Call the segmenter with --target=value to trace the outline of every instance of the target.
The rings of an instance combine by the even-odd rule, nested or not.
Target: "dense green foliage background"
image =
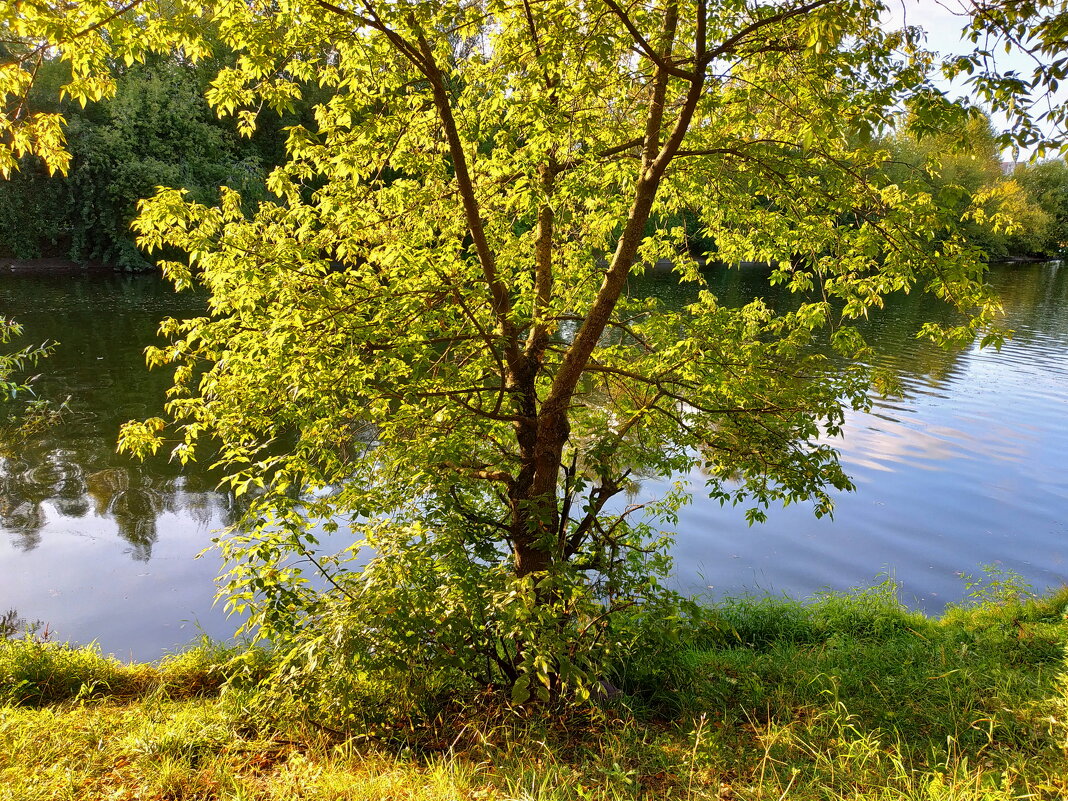
[[[136,246],[131,228],[140,199],[152,196],[160,186],[186,189],[194,202],[216,204],[220,185],[237,190],[249,208],[266,198],[265,180],[269,170],[285,161],[286,126],[311,119],[311,104],[305,102],[286,115],[263,114],[251,138],[238,136],[233,118],[219,119],[203,98],[211,80],[226,63],[226,55],[192,63],[158,56],[120,71],[116,96],[82,106],[68,99],[56,103],[57,87],[70,78],[63,62],[46,62],[34,88],[33,100],[39,110],[61,112],[68,121],[66,130],[72,159],[69,175],[50,175],[36,157],[23,157],[21,168],[0,184],[0,258],[59,257],[82,263],[97,261],[127,270],[148,269],[153,263]],[[996,135],[986,118],[977,118],[953,136],[940,135],[918,139],[905,131],[874,144],[888,148],[898,163],[897,178],[903,182],[917,182],[943,199],[952,197],[963,213],[973,197],[984,193],[1014,216],[1016,228],[1008,229],[991,219],[966,223],[971,238],[993,258],[1059,258],[1068,244],[1068,169],[1060,159],[1003,168]],[[694,213],[685,213],[665,222],[684,231],[688,249],[693,256],[715,258],[716,244],[701,228]]]
[[[126,270],[151,268],[152,264],[137,248],[130,225],[137,213],[138,200],[153,195],[159,186],[187,189],[191,199],[208,204],[216,203],[220,185],[235,188],[252,204],[265,197],[264,180],[267,169],[282,157],[284,136],[279,130],[288,120],[273,115],[251,140],[238,137],[231,121],[218,120],[204,100],[204,90],[221,65],[214,59],[191,64],[172,58],[156,57],[121,70],[115,97],[82,106],[68,99],[56,102],[56,87],[65,81],[66,64],[48,61],[34,89],[34,101],[39,109],[61,112],[68,121],[66,133],[72,158],[69,174],[50,176],[38,160],[27,156],[9,181],[0,183],[0,255],[15,258],[60,257],[82,263],[98,261]]]

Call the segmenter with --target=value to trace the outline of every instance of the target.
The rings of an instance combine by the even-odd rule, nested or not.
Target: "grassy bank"
[[[153,666],[120,664],[91,651],[32,641],[0,642],[0,768],[0,800],[50,799],[528,799],[962,799],[1062,798],[1068,795],[1068,681],[1065,673],[1068,591],[1041,599],[991,598],[933,619],[906,612],[885,588],[800,602],[744,598],[710,608],[693,609],[673,626],[646,625],[647,649],[616,667],[611,679],[623,691],[594,710],[516,710],[485,699],[444,711],[435,719],[378,733],[334,731],[329,722],[274,715],[261,702],[255,682],[265,658],[203,645]]]

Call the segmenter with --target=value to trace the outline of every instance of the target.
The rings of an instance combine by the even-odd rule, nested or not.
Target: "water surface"
[[[1068,267],[1054,264],[995,265],[988,276],[1006,308],[1005,324],[1016,333],[999,351],[974,346],[948,351],[913,336],[924,319],[949,318],[935,300],[919,295],[895,295],[867,326],[866,336],[881,349],[879,365],[892,368],[902,380],[903,396],[876,399],[871,412],[850,414],[844,439],[836,440],[844,465],[858,487],[855,493],[837,493],[834,519],[817,520],[805,505],[771,509],[767,524],[748,528],[741,519],[741,508],[724,508],[698,498],[681,513],[676,553],[677,580],[686,589],[707,588],[717,597],[744,589],[807,595],[822,588],[845,589],[867,583],[883,572],[901,582],[905,601],[935,614],[966,594],[964,574],[981,575],[983,564],[1020,573],[1037,588],[1060,586],[1068,579]],[[719,296],[738,303],[769,294],[763,269],[714,273],[713,283]],[[690,476],[697,493],[702,478]],[[662,278],[662,293],[670,290]]]
[[[210,543],[211,533],[233,522],[229,496],[215,490],[215,479],[196,467],[184,471],[160,458],[142,465],[114,452],[120,423],[160,414],[169,382],[168,371],[145,369],[143,351],[147,344],[160,344],[155,332],[162,317],[195,315],[203,309],[202,300],[190,294],[177,295],[157,277],[67,271],[60,274],[0,274],[0,312],[23,323],[26,341],[58,341],[54,354],[37,366],[41,374],[34,387],[39,395],[67,405],[62,422],[28,443],[0,443],[0,609],[17,608],[25,618],[45,620],[58,636],[85,643],[96,638],[104,649],[126,657],[151,658],[195,638],[199,628],[214,636],[227,637],[235,628],[211,605],[218,560],[193,558]]]
[[[1017,335],[998,352],[971,347],[951,352],[914,340],[920,322],[940,313],[936,302],[919,296],[896,296],[869,324],[868,335],[883,347],[883,363],[901,375],[904,396],[877,400],[871,413],[853,413],[839,447],[858,492],[839,495],[834,520],[816,520],[805,506],[772,510],[767,524],[749,528],[741,508],[723,508],[700,498],[701,477],[691,475],[696,501],[681,512],[676,550],[676,580],[683,590],[721,595],[751,590],[806,595],[821,589],[866,585],[884,571],[901,581],[907,602],[933,613],[965,594],[961,573],[975,573],[987,562],[1017,571],[1041,589],[1068,579],[1068,267],[1048,264],[995,267],[990,275]],[[159,414],[169,380],[167,371],[146,371],[142,355],[162,317],[198,314],[203,302],[192,294],[177,295],[155,277],[76,272],[62,275],[0,274],[0,312],[24,323],[29,341],[56,340],[61,343],[41,368],[38,392],[59,402],[70,396],[64,422],[32,442],[0,447],[0,612],[11,607],[48,622],[60,637],[84,643],[96,638],[103,649],[127,658],[150,659],[191,640],[199,630],[223,638],[236,626],[212,605],[217,556],[195,559],[216,530],[234,521],[233,502],[199,466],[180,468],[159,458],[141,466],[114,452],[120,423]],[[724,303],[738,304],[759,296],[775,300],[761,268],[709,271],[709,281]],[[634,290],[682,299],[688,294],[667,275],[635,283]],[[657,494],[657,482],[645,482],[643,494]]]

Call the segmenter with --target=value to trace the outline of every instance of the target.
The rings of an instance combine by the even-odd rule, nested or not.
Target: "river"
[[[719,596],[748,592],[775,592],[797,596],[870,584],[885,572],[900,582],[906,603],[934,613],[966,594],[964,574],[977,574],[984,563],[1017,572],[1039,589],[1068,582],[1068,266],[1049,263],[994,266],[989,275],[1006,308],[1006,324],[1017,333],[999,352],[973,347],[951,352],[914,340],[917,323],[938,311],[934,302],[919,295],[895,296],[870,323],[868,332],[902,380],[903,396],[876,400],[871,413],[852,413],[839,448],[858,491],[839,495],[834,519],[816,520],[804,506],[772,510],[766,524],[748,528],[741,508],[721,507],[700,498],[701,476],[691,476],[696,500],[682,511],[677,530],[675,584],[684,591]],[[214,489],[215,479],[197,466],[182,470],[159,458],[140,466],[114,452],[119,424],[159,413],[169,378],[165,371],[146,371],[142,354],[162,317],[197,314],[203,301],[190,294],[176,295],[159,278],[79,271],[43,274],[6,272],[0,275],[0,311],[24,324],[27,341],[59,341],[35,386],[41,396],[68,403],[63,422],[25,443],[0,443],[0,612],[15,607],[25,618],[45,620],[56,638],[90,642],[123,658],[150,659],[193,640],[199,632],[224,639],[236,627],[213,602],[216,555],[195,558],[236,515],[230,497]],[[724,303],[740,303],[759,295],[776,301],[762,267],[708,271],[711,287]],[[680,299],[687,293],[668,276],[652,276],[639,283],[638,290]],[[641,493],[655,496],[660,486],[649,480]]]

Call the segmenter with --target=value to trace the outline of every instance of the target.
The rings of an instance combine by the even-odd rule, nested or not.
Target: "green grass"
[[[903,609],[888,586],[846,595],[825,595],[803,604],[780,599],[742,598],[707,608],[694,607],[672,624],[636,621],[646,644],[612,674],[625,693],[598,709],[515,709],[493,699],[474,700],[450,714],[385,738],[331,732],[328,722],[265,715],[254,683],[265,657],[204,645],[153,666],[125,666],[89,650],[23,641],[0,642],[0,769],[0,801],[143,799],[323,800],[328,799],[467,799],[541,801],[633,799],[852,799],[990,801],[1068,797],[1068,681],[1065,662],[1067,590],[1043,599],[1002,592],[932,620]]]
[[[103,656],[95,645],[79,648],[29,635],[15,639],[0,639],[0,704],[8,706],[34,706],[94,698],[133,699],[159,692],[173,699],[217,695],[224,684],[255,677],[262,669],[266,656],[262,651],[223,646],[206,641],[183,652],[165,657],[156,665],[124,664],[109,656]]]

